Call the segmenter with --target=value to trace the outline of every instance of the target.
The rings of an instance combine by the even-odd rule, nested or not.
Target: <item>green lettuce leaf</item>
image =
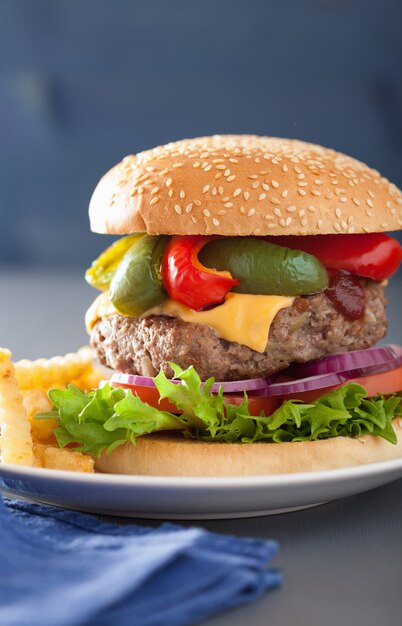
[[[367,399],[365,389],[356,383],[350,383],[323,395],[309,404],[296,400],[287,400],[271,415],[252,416],[249,411],[247,393],[241,405],[232,405],[225,401],[222,386],[216,395],[211,392],[214,379],[210,378],[203,385],[193,366],[183,370],[171,362],[175,377],[182,384],[175,384],[161,371],[155,379],[155,383],[161,397],[169,400],[182,412],[178,415],[155,408],[143,402],[129,390],[106,384],[101,388],[85,394],[72,384],[66,390],[54,389],[48,393],[53,405],[51,412],[37,415],[38,419],[57,418],[58,424],[55,434],[61,447],[74,443],[77,450],[97,456],[104,450],[109,452],[126,442],[135,444],[137,436],[164,431],[180,431],[184,437],[210,441],[249,443],[260,441],[271,443],[310,441],[341,436],[355,437],[370,434],[381,437],[394,444],[397,440],[392,424],[392,418],[402,415],[402,398],[394,395],[387,397],[380,395]]]

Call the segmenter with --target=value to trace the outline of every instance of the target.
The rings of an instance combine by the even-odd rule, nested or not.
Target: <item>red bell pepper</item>
[[[206,307],[223,302],[228,291],[234,286],[239,284],[238,279],[233,279],[230,273],[225,271],[219,271],[203,266],[198,259],[198,253],[214,237],[195,236],[172,236],[165,249],[162,261],[162,279],[164,287],[171,298],[195,310],[200,310]]]
[[[327,268],[344,270],[359,276],[369,278],[380,282],[390,277],[398,268],[402,260],[402,248],[397,240],[383,233],[372,233],[368,234],[321,235],[309,236],[289,236],[267,237],[268,240],[286,247],[303,251],[313,255]]]

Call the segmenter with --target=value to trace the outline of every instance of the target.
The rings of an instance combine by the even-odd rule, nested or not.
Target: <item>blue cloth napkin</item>
[[[167,523],[155,528],[133,525],[121,526],[104,523],[94,517],[52,507],[0,499],[0,626],[167,626],[179,626],[197,623],[215,614],[254,600],[281,583],[281,575],[274,569],[267,569],[266,564],[278,550],[275,542],[215,534],[199,528],[186,528]]]

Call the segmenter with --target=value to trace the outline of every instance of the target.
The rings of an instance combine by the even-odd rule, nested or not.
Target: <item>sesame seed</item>
[[[193,207],[192,203],[189,203],[186,207],[185,209],[186,213],[190,213],[192,209],[192,205]]]
[[[204,172],[207,172],[211,170],[212,168],[211,164],[210,166],[209,164],[208,166],[204,168]]]
[[[299,187],[304,187],[308,185],[308,183],[304,181],[298,181],[298,183],[297,183]]]
[[[349,226],[348,231],[347,229],[348,234],[351,234],[355,232],[355,227],[353,226]]]
[[[257,181],[253,183],[252,183],[251,187],[254,189],[257,189],[258,188],[260,183]]]
[[[358,206],[362,203],[359,202],[361,201],[356,198],[352,198],[353,203],[357,206]]]
[[[249,192],[247,191],[246,190],[243,194],[244,199],[247,200],[249,199]]]
[[[284,190],[281,194],[282,197],[285,198],[286,198],[288,194],[288,190]]]
[[[343,220],[341,223],[342,228],[345,230],[347,230],[348,226],[346,222],[346,221]]]
[[[266,220],[272,220],[274,219],[272,215],[268,214],[265,214],[264,217]]]
[[[276,227],[277,226],[273,223],[270,223],[266,226],[270,229],[272,229]]]
[[[214,218],[213,217],[212,221],[215,226],[219,226],[220,223],[218,219]]]
[[[313,206],[311,205],[307,207],[307,210],[314,213],[315,211],[316,213],[316,208]]]
[[[236,177],[235,175],[230,175],[232,176],[227,177],[227,182],[229,182],[233,181]]]
[[[345,203],[347,202],[347,198],[346,196],[342,196],[339,198],[340,202]]]
[[[299,195],[304,196],[306,195],[306,191],[302,189],[299,189],[298,187],[297,192],[298,190]]]
[[[318,178],[314,180],[314,183],[317,185],[321,185],[323,184],[321,179]]]
[[[215,185],[212,189],[212,192],[211,192],[214,197],[217,193],[217,189]]]
[[[161,175],[166,175],[169,171],[169,169],[165,169],[161,171],[160,174]]]
[[[374,199],[375,198],[375,194],[372,190],[368,190],[367,192],[370,197]]]
[[[208,192],[210,188],[210,185],[205,185],[203,188],[202,193],[204,194]]]
[[[220,216],[225,215],[226,211],[223,209],[222,209],[218,211],[217,214],[218,215]]]
[[[159,197],[155,196],[150,200],[150,205],[154,205],[155,204],[159,201]]]
[[[306,217],[304,217],[301,221],[301,225],[303,226],[307,226],[308,221]]]
[[[224,207],[229,208],[233,207],[233,203],[229,202],[226,202],[224,205]]]
[[[263,184],[262,182],[262,188],[266,191],[270,190],[269,189],[269,185],[268,184],[264,182]]]
[[[276,216],[281,217],[282,215],[281,210],[279,208],[275,208],[274,211],[273,211]]]
[[[130,197],[133,197],[137,192],[137,188],[133,188],[130,193]]]
[[[305,176],[303,173],[299,173],[301,174],[298,174],[298,179],[302,180],[303,178],[304,180]]]
[[[292,219],[289,215],[286,219],[285,225],[288,226],[291,224],[292,220]]]
[[[302,217],[305,215],[305,211],[306,210],[303,209],[299,210],[298,214],[301,218]]]
[[[193,162],[193,167],[196,168],[198,168],[200,166],[200,162],[195,162],[194,164]]]
[[[230,169],[226,169],[224,172],[224,177],[226,177],[230,175]]]
[[[238,188],[233,192],[233,197],[236,197],[240,195],[241,194],[241,190],[242,189]]]
[[[248,217],[250,217],[254,215],[255,214],[255,210],[254,208],[250,208],[247,214]]]
[[[232,163],[238,163],[238,160],[234,158],[229,158],[229,161]]]
[[[194,199],[194,201],[193,201],[195,205],[199,207],[199,205],[200,207],[202,203],[198,199]]]
[[[203,212],[204,216],[206,217],[210,217],[210,211],[208,209],[204,209]]]
[[[172,178],[168,178],[166,181],[166,187],[170,187],[172,183]]]
[[[243,206],[240,207],[240,212],[243,214],[245,214],[245,207]]]
[[[334,228],[337,232],[341,232],[342,229],[341,228],[340,224],[337,222],[334,223]]]
[[[279,221],[280,226],[285,227],[286,225],[286,220],[283,218],[282,217]]]
[[[366,203],[369,207],[373,208],[374,206],[374,205],[371,199],[367,198],[369,199],[366,199]]]
[[[338,219],[341,218],[342,212],[341,214],[341,210],[340,208],[336,208],[335,212],[336,216]]]
[[[151,192],[150,195],[154,195],[159,192],[159,187],[154,187]]]
[[[259,177],[256,175],[249,175],[248,178],[252,179],[256,179]]]
[[[283,172],[286,172],[284,173],[288,172],[289,169],[287,164],[285,163],[282,168]]]
[[[318,229],[319,228],[321,228],[323,224],[323,220],[322,219],[318,219],[317,222]]]
[[[180,205],[176,204],[174,207],[174,208],[176,212],[176,213],[180,214],[182,213],[182,209]]]
[[[195,216],[191,216],[191,220],[192,220],[194,224],[197,223],[197,218]]]
[[[168,194],[170,198],[173,197],[173,189],[169,189]]]
[[[224,190],[222,186],[218,186],[218,194],[221,195],[223,194]]]
[[[143,194],[144,190],[144,189],[142,185],[140,185],[138,189],[138,193],[141,195]]]
[[[174,163],[173,168],[179,168],[183,166],[183,163],[179,163],[181,162],[175,164]]]
[[[318,190],[312,190],[311,194],[312,193],[315,196],[321,196],[321,192]],[[332,198],[332,193],[331,196]]]
[[[261,193],[258,198],[259,201],[261,201],[265,199],[266,198],[266,194],[265,193]]]
[[[275,180],[272,180],[271,183],[273,188],[277,188],[279,187],[279,183]]]
[[[181,199],[185,198],[185,194],[184,190],[181,190],[180,193],[180,198],[183,198]]]

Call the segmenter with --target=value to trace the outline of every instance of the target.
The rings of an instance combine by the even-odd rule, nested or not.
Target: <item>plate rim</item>
[[[271,487],[289,485],[304,485],[326,483],[332,483],[348,479],[357,479],[379,474],[402,470],[402,457],[373,463],[342,468],[308,472],[267,475],[233,476],[227,477],[156,476],[77,472],[0,463],[0,478],[10,476],[22,478],[41,478],[53,481],[68,481],[87,485],[127,487],[132,486],[162,487],[202,489],[206,488],[211,489],[248,487],[252,486]]]

